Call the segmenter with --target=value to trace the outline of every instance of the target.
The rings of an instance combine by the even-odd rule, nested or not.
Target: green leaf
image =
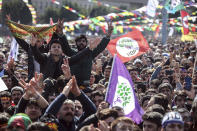
[[[127,88],[126,91],[130,91],[130,88]]]
[[[119,85],[118,88],[122,88],[122,85]]]
[[[123,96],[124,93],[120,93],[120,96]]]

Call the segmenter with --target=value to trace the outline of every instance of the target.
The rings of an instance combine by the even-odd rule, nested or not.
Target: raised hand
[[[69,65],[68,58],[66,58],[62,61],[64,61],[64,64],[61,65],[62,70],[64,74],[65,79],[67,79],[67,80],[71,78],[70,68]]]
[[[7,65],[7,70],[10,75],[15,69],[15,65],[14,60],[15,59],[11,58]]]
[[[31,45],[32,46],[34,47],[35,46],[38,39],[38,36],[34,34],[31,35],[31,41],[30,39],[31,43],[30,41]]]
[[[67,97],[72,87],[72,79],[70,79],[66,86],[64,88],[62,92],[62,94],[63,94]]]
[[[33,84],[35,89],[37,89],[35,90],[41,94],[42,93],[44,89],[42,88],[44,88],[43,83],[43,74],[42,73],[38,74],[39,73],[35,72],[35,76],[34,77],[30,82],[32,81]]]
[[[112,21],[112,20],[109,22],[107,22],[108,27],[108,31],[106,35],[106,36],[110,38],[113,30]]]
[[[109,126],[105,121],[99,120],[98,125],[98,129],[100,129],[102,131],[110,131],[110,127]]]
[[[96,48],[100,42],[101,40],[101,38],[97,37],[98,38],[91,39],[89,45],[89,49],[92,50]]]
[[[75,76],[72,76],[72,85],[71,92],[73,93],[75,97],[80,96],[81,92],[77,84],[77,82]]]
[[[64,19],[62,20],[58,19],[58,21],[56,27],[56,33],[61,35],[62,33],[63,35],[63,27]]]
[[[24,97],[27,99],[30,99],[28,98],[35,96],[33,95],[37,93],[36,92],[35,87],[34,89],[31,85],[30,87],[30,84],[25,82],[25,81],[21,79],[19,82],[19,84],[25,91]]]
[[[7,14],[6,16],[7,20],[11,20],[11,18],[10,14]]]

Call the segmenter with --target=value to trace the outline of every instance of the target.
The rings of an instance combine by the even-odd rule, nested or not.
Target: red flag
[[[188,22],[188,18],[189,14],[184,10],[181,10],[182,23],[183,25],[184,35],[190,34],[189,33],[189,29]]]
[[[114,56],[116,53],[120,59],[124,62],[130,61],[132,59],[136,58],[136,57],[141,55],[148,51],[150,49],[148,44],[146,40],[143,36],[141,32],[138,30],[134,28],[132,28],[132,32],[130,32],[124,35],[110,41],[107,47],[107,48],[112,55]]]

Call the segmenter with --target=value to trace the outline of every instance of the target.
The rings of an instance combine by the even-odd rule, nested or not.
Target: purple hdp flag
[[[134,122],[138,124],[141,122],[142,122],[142,116],[144,113],[143,109],[141,108],[135,95],[134,86],[130,75],[128,71],[116,54],[114,57],[112,69],[109,82],[107,91],[106,96],[106,101],[109,102],[111,107],[116,106],[122,107],[124,110],[126,116],[131,118]]]

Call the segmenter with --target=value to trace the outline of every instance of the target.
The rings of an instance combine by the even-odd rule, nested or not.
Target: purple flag
[[[130,75],[128,71],[116,54],[114,57],[112,69],[108,86],[108,89],[106,95],[106,101],[109,102],[111,107],[116,106],[122,107],[124,110],[126,116],[131,118],[136,124],[138,124],[142,122],[142,116],[144,113],[143,109],[141,108],[135,95],[134,86]]]

